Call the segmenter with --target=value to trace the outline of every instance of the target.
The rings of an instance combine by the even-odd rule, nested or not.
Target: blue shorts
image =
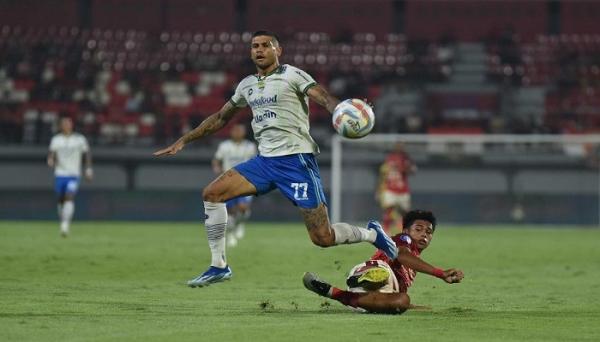
[[[55,176],[55,191],[58,196],[63,196],[67,194],[74,195],[77,193],[79,186],[79,177],[71,176]]]
[[[226,206],[227,208],[231,208],[236,206],[239,204],[246,204],[250,205],[252,201],[253,197],[254,196],[242,196],[226,201]]]
[[[256,187],[258,195],[265,194],[276,188],[295,205],[304,208],[316,208],[322,203],[326,205],[326,202],[317,163],[313,154],[304,153],[306,154],[295,154],[283,156],[271,157],[257,156],[233,168],[237,171]]]

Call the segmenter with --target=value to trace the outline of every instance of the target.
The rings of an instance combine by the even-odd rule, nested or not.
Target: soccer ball
[[[374,113],[370,105],[359,99],[348,99],[341,102],[335,107],[332,118],[333,126],[337,133],[347,138],[356,139],[366,136],[373,129],[375,121]]]

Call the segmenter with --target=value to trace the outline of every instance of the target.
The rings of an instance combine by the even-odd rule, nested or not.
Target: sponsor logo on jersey
[[[271,97],[266,97],[262,96],[253,100],[252,100],[248,103],[252,108],[259,107],[272,104],[277,103],[277,95],[275,95]]]
[[[277,114],[275,112],[267,110],[266,110],[261,114],[259,114],[254,117],[254,122],[257,123],[261,122],[267,119],[277,118]]]

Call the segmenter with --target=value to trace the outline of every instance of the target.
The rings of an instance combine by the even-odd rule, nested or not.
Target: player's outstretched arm
[[[464,274],[462,271],[455,269],[451,269],[443,270],[435,267],[426,262],[419,258],[411,254],[407,248],[401,247],[399,250],[398,256],[397,258],[400,263],[418,272],[425,273],[439,278],[443,280],[448,283],[456,283],[460,282],[464,278]]]
[[[331,95],[321,86],[318,84],[308,89],[307,94],[311,100],[312,100],[327,109],[331,113],[333,113],[334,109],[341,101],[335,97]]]
[[[188,143],[213,133],[219,130],[227,124],[239,110],[240,108],[234,106],[231,102],[227,102],[220,110],[214,113],[201,122],[198,127],[188,132],[180,138],[174,143],[168,147],[155,152],[154,153],[155,156],[170,155],[174,155]]]

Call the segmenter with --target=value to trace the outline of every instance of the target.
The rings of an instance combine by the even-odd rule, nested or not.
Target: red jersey
[[[387,263],[393,271],[398,281],[399,287],[399,291],[402,293],[406,293],[408,289],[412,284],[416,276],[416,271],[408,267],[401,264],[397,259],[391,260],[382,251],[378,250],[370,260],[381,260]],[[409,235],[405,234],[398,234],[392,237],[392,238],[398,248],[408,248],[413,256],[418,257],[421,255],[416,243],[414,245]]]
[[[385,161],[381,167],[382,176],[384,177],[383,184],[386,190],[396,193],[407,193],[410,191],[408,183],[408,174],[412,166],[412,162],[408,156],[404,153],[392,153],[387,156]]]

